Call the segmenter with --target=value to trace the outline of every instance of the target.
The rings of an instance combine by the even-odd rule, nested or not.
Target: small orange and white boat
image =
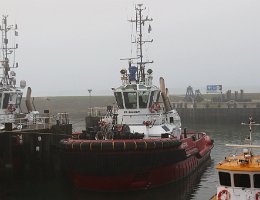
[[[248,138],[246,138],[249,144],[241,145],[230,144],[226,144],[227,147],[242,148],[242,152],[238,155],[233,155],[225,158],[224,160],[217,164],[216,169],[218,171],[219,183],[217,187],[217,194],[211,199],[224,200],[260,200],[260,155],[255,154],[252,150],[256,148],[260,148],[260,146],[252,144],[252,126],[260,125],[253,122],[252,117],[250,117],[248,123],[241,123],[249,126],[250,134]]]

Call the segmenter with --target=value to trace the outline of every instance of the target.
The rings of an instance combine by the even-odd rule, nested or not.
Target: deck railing
[[[69,120],[68,113],[59,113],[55,116],[52,116],[47,113],[42,114],[36,113],[31,113],[27,115],[23,114],[14,115],[16,114],[0,114],[1,122],[2,120],[2,125],[5,125],[5,123],[12,123],[16,125],[15,129],[18,130],[26,130],[31,129],[35,130],[42,129],[51,129],[51,127],[55,124],[69,124]]]

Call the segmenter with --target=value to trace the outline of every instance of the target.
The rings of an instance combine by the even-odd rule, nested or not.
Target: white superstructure
[[[154,85],[153,84],[153,72],[150,68],[145,72],[145,65],[154,62],[144,61],[143,54],[143,45],[148,42],[153,42],[153,40],[143,40],[144,31],[143,29],[146,23],[151,21],[153,19],[143,16],[142,11],[146,9],[141,4],[137,4],[135,18],[128,21],[135,23],[136,31],[136,39],[131,43],[135,43],[137,48],[136,54],[134,58],[128,58],[129,62],[128,69],[123,69],[120,71],[121,75],[122,85],[117,88],[113,88],[114,95],[117,103],[117,110],[107,116],[103,120],[104,122],[112,126],[119,125],[128,125],[131,133],[144,133],[144,137],[161,137],[162,134],[167,134],[179,138],[181,133],[181,125],[180,118],[176,110],[172,109],[164,83],[163,78],[160,78],[160,88]],[[160,95],[162,95],[163,105],[163,109],[159,102]],[[149,34],[151,30],[151,26],[149,23],[148,30]]]

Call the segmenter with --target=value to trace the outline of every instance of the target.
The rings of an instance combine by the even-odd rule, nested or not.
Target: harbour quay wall
[[[242,122],[248,122],[248,119],[250,115],[251,115],[256,122],[260,122],[260,108],[176,108],[181,118],[182,122],[189,123],[197,123],[201,124],[206,123],[218,123],[225,124],[234,123],[238,124]]]

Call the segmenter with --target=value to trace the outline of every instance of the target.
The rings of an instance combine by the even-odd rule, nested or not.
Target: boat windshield
[[[116,92],[114,93],[116,100],[117,104],[119,109],[123,109],[124,108],[123,103],[122,95],[121,92]]]
[[[2,93],[0,93],[0,109],[2,106]]]
[[[160,92],[158,91],[152,91],[150,96],[149,107],[152,107],[152,104],[156,102],[158,102],[160,96]]]
[[[253,187],[256,188],[260,188],[260,174],[254,174],[252,178],[253,178],[253,181],[249,180],[251,179],[249,174],[238,174],[240,173],[231,174],[227,172],[219,172],[219,179],[220,185],[225,186],[231,186],[231,180],[231,176],[233,176],[234,182],[232,185],[232,186],[236,187],[249,188],[251,187],[251,182],[254,183]]]
[[[22,98],[22,94],[21,93],[17,94],[16,104],[18,108],[19,107],[20,107],[21,100]]]
[[[6,109],[8,106],[10,95],[9,93],[4,93],[3,105],[3,109]]]
[[[256,188],[260,188],[260,174],[254,174],[253,179],[254,177],[254,187]]]
[[[137,107],[137,93],[135,92],[124,92],[123,95],[124,95],[125,107],[128,109],[136,109]]]
[[[220,185],[225,186],[231,186],[231,177],[229,173],[225,172],[219,172],[219,177]]]
[[[149,99],[149,91],[140,91],[138,92],[139,102],[139,108],[147,108],[147,104]]]
[[[20,93],[16,94],[18,93],[4,93],[3,98],[3,109],[6,109],[8,106],[8,104],[14,104],[18,107],[19,106],[21,102],[22,94]]]
[[[250,182],[250,178],[249,174],[234,174],[234,183],[235,187],[237,187],[250,188],[251,186]]]

